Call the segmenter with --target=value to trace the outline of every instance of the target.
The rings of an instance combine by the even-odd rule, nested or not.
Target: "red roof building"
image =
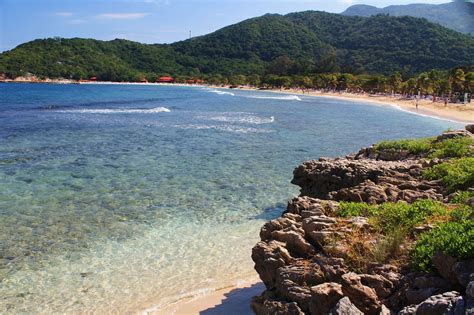
[[[161,83],[173,83],[175,82],[174,78],[167,76],[162,77],[158,78],[156,82]]]

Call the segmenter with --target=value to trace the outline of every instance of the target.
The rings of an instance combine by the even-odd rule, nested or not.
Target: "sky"
[[[395,4],[424,3],[438,4],[448,2],[448,0],[433,1],[419,0],[0,0],[0,51],[10,50],[20,44],[31,40],[58,36],[66,38],[78,37],[105,40],[120,38],[146,43],[169,43],[189,38],[189,31],[193,37],[207,34],[225,26],[236,23],[245,19],[269,13],[283,14],[296,11],[315,10],[340,13],[353,4],[367,4],[382,7]]]

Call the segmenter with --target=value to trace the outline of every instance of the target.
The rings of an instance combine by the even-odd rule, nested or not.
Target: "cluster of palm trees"
[[[355,75],[347,73],[334,73],[305,75],[283,76],[271,74],[262,76],[254,75],[247,76],[243,75],[236,75],[228,77],[220,75],[212,75],[205,79],[209,84],[220,85],[249,85],[257,87],[286,89],[293,88],[305,90],[344,91],[358,93],[392,93],[407,95],[428,95],[442,97],[448,97],[455,101],[464,98],[467,92],[469,99],[474,90],[474,73],[473,69],[456,68],[450,71],[443,71],[434,69],[428,72],[424,72],[412,77],[404,77],[401,73],[397,72],[389,76],[379,75],[366,75],[368,74]]]

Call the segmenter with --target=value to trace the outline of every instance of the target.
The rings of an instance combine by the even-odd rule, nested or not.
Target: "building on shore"
[[[161,77],[156,80],[157,83],[174,83],[175,81],[176,80],[172,77],[166,76],[162,77]]]

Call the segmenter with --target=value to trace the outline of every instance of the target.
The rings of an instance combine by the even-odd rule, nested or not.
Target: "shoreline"
[[[146,309],[142,309],[138,314],[147,315],[183,315],[200,314],[215,315],[219,314],[252,315],[253,313],[250,306],[251,300],[254,296],[260,295],[265,289],[264,285],[258,277],[254,277],[235,285],[230,285],[223,288],[183,298],[161,307],[150,307]]]
[[[149,82],[145,83],[137,82],[108,82],[102,81],[80,82],[69,80],[58,80],[56,81],[35,82],[23,81],[5,81],[1,83],[24,83],[47,84],[66,84],[101,85],[133,85],[156,86],[169,86],[192,87],[213,88],[217,89],[250,91],[276,93],[290,95],[298,95],[314,97],[323,97],[358,102],[370,103],[379,105],[388,106],[413,114],[437,119],[446,120],[463,124],[467,124],[474,123],[474,103],[462,104],[454,104],[450,103],[446,106],[441,102],[433,102],[432,100],[422,99],[419,102],[419,108],[416,110],[415,99],[402,99],[399,95],[395,96],[361,94],[342,92],[333,92],[311,91],[304,93],[298,89],[287,89],[283,90],[277,89],[272,89],[260,90],[257,88],[247,86],[231,89],[227,86],[220,86],[201,84],[171,83],[155,83]]]
[[[246,87],[238,90],[242,90],[275,93],[290,95],[297,95],[315,97],[321,97],[337,99],[356,102],[362,102],[394,107],[399,110],[426,117],[451,121],[463,124],[469,124],[474,122],[474,103],[462,104],[449,104],[445,107],[443,103],[435,102],[423,99],[419,101],[419,108],[416,110],[415,99],[404,99],[394,96],[372,95],[364,94],[329,92],[314,91],[303,93],[299,90],[292,89],[284,90],[261,90]]]

